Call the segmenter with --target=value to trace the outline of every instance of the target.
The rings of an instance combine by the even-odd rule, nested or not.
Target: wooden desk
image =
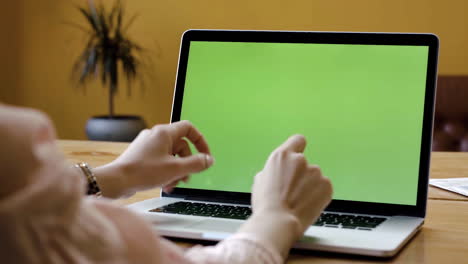
[[[432,154],[430,176],[432,178],[447,178],[468,177],[468,152],[433,152]],[[463,196],[455,193],[449,192],[435,187],[429,186],[429,199],[451,200],[468,201],[468,197]],[[467,261],[468,264],[468,258]]]
[[[393,259],[381,259],[356,256],[346,256],[313,252],[305,254],[291,253],[287,263],[377,263],[381,262],[390,263],[468,263],[468,198],[463,196],[441,190],[433,187],[429,187],[429,197],[426,221],[423,228],[401,252]],[[123,143],[92,142],[82,141],[70,141],[60,140],[59,144],[68,159],[73,162],[84,161],[95,167],[111,161],[115,158],[126,148],[127,144]],[[440,152],[434,152],[432,156],[431,173],[431,178],[468,177],[468,153]],[[120,204],[124,205],[159,196],[159,189],[139,193],[128,199],[116,201]]]

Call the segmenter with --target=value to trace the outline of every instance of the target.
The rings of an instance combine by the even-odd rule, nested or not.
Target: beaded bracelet
[[[81,162],[74,165],[77,168],[81,170],[86,177],[88,184],[87,195],[93,195],[98,196],[98,197],[102,195],[101,192],[100,188],[97,183],[96,178],[88,164],[84,162]]]

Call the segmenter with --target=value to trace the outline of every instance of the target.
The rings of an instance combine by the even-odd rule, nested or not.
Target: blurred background
[[[194,28],[211,29],[303,30],[320,31],[424,32],[438,34],[440,41],[439,74],[444,82],[439,90],[447,91],[450,95],[438,95],[444,105],[438,107],[442,112],[437,116],[436,133],[437,141],[434,145],[437,150],[468,151],[468,109],[468,71],[468,0],[395,0],[391,1],[381,0],[238,0],[234,1],[216,0],[135,0],[123,1],[126,13],[139,15],[128,31],[131,38],[147,49],[152,62],[147,70],[152,76],[144,80],[145,85],[133,89],[132,96],[128,97],[123,82],[115,100],[116,114],[134,114],[142,116],[148,125],[169,122],[177,66],[180,38],[185,30]],[[71,71],[74,62],[86,43],[86,35],[66,22],[87,25],[75,6],[86,6],[88,2],[84,0],[17,0],[2,2],[0,10],[0,101],[10,104],[36,108],[46,112],[55,123],[60,139],[87,139],[83,127],[90,116],[107,113],[107,90],[98,82],[89,83],[85,89],[77,89],[71,79]],[[103,0],[104,5],[111,5],[113,1]]]

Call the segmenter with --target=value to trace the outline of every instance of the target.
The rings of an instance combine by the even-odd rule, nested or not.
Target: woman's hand
[[[169,191],[181,180],[187,180],[189,174],[202,171],[210,167],[213,163],[213,159],[210,153],[208,145],[203,136],[189,121],[181,121],[175,123],[164,125],[158,125],[150,129],[143,130],[138,136],[120,156],[114,161],[105,166],[101,167],[95,169],[95,173],[104,195],[111,197],[118,197],[123,195],[127,195],[135,191],[164,186],[164,191]],[[193,144],[200,154],[192,155],[187,139]]]
[[[303,153],[306,146],[306,142],[304,137],[300,135],[295,135],[290,138],[273,152],[268,159],[264,168],[255,178],[252,199],[253,213],[263,214],[269,212],[277,212],[283,214],[289,214],[297,218],[300,224],[299,228],[297,231],[297,236],[302,235],[309,225],[316,221],[320,214],[330,201],[332,192],[332,187],[329,179],[323,176],[319,167],[308,163]]]
[[[291,246],[319,216],[331,199],[332,189],[329,179],[323,176],[318,166],[309,164],[303,154],[306,144],[305,137],[298,135],[291,137],[274,151],[269,157],[263,170],[256,175],[253,187],[252,200],[253,213],[250,219],[241,227],[240,232],[254,233],[259,238],[272,244],[285,257]]]

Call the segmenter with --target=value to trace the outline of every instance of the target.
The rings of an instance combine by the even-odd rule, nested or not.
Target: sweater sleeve
[[[257,239],[254,235],[245,233],[238,233],[222,241],[215,246],[206,247],[196,246],[190,249],[186,252],[186,256],[194,263],[205,263],[209,264],[214,263],[230,263],[234,264],[241,263],[276,264],[283,263],[283,259],[268,241],[264,241]]]

